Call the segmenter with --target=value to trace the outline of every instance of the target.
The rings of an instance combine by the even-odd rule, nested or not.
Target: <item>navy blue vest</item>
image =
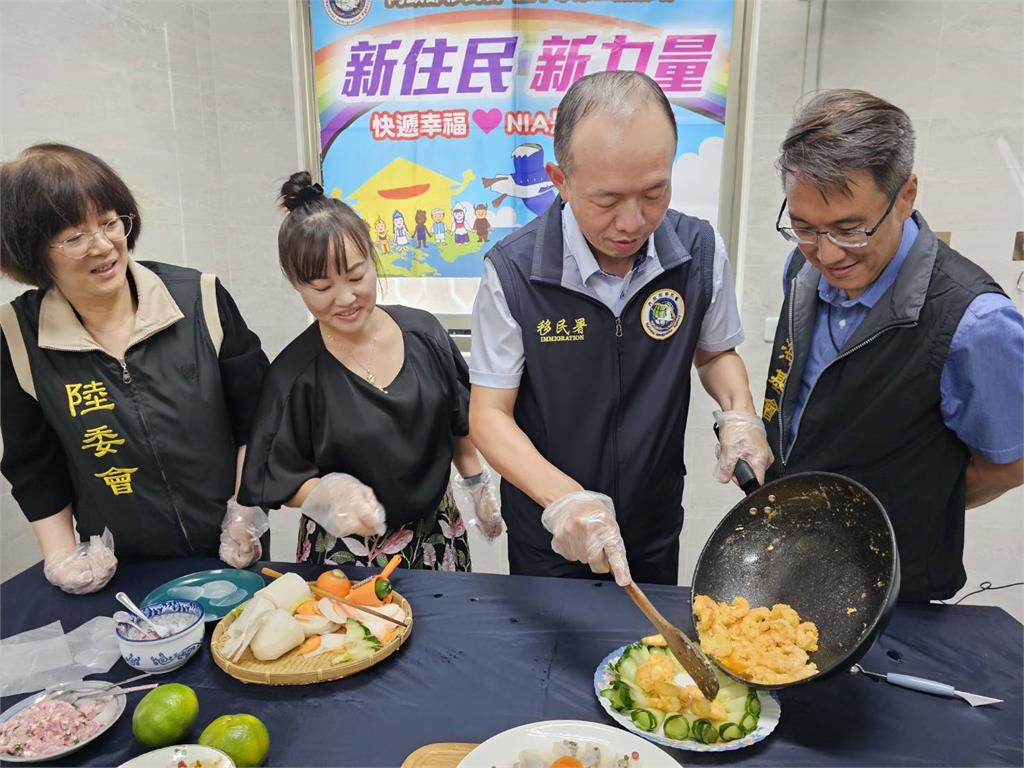
[[[563,249],[561,206],[557,201],[541,216],[489,251],[511,313],[522,329],[525,363],[514,412],[516,422],[546,459],[590,490],[605,493],[613,499],[635,581],[677,584],[679,537],[683,520],[683,441],[690,395],[690,371],[702,321],[712,296],[715,236],[709,223],[670,210],[653,235],[657,256],[665,269],[631,299],[618,318],[597,299],[562,285]],[[510,570],[521,574],[593,577],[587,566],[564,561],[550,549],[551,537],[540,523],[541,508],[517,488],[502,481],[502,511],[508,527]]]

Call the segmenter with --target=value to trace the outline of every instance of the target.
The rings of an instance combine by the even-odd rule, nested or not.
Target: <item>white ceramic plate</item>
[[[181,760],[190,768],[197,761],[201,761],[203,768],[235,768],[235,764],[227,754],[217,749],[197,744],[185,744],[166,747],[154,750],[138,756],[122,764],[119,768],[177,768]]]
[[[630,765],[639,768],[678,768],[679,764],[660,749],[646,741],[616,728],[597,723],[571,720],[552,720],[523,725],[497,734],[478,746],[460,762],[458,768],[510,768],[518,760],[520,751],[532,750],[552,758],[554,747],[564,740],[572,740],[583,746],[597,745],[601,750],[603,756],[599,768],[608,768],[613,765],[612,759],[614,755],[626,755],[632,758]]]
[[[124,711],[126,706],[126,697],[123,693],[107,697],[107,706],[96,718],[101,724],[101,728],[89,738],[77,744],[43,756],[31,757],[19,757],[6,754],[0,755],[0,761],[12,763],[28,763],[53,761],[79,750],[102,735],[117,721]],[[49,691],[62,686],[55,686],[38,694],[27,697],[0,714],[0,724],[4,723],[13,716],[46,697]],[[103,681],[84,681],[76,683],[76,687],[89,688],[101,688],[111,684]]]
[[[620,658],[627,646],[622,646],[611,653],[598,665],[594,678],[594,690],[599,702],[609,716],[621,726],[643,738],[662,745],[678,749],[699,752],[719,752],[736,750],[749,746],[762,740],[775,730],[781,715],[781,706],[774,693],[758,689],[757,693],[761,706],[761,711],[756,728],[741,739],[731,741],[708,744],[691,739],[679,740],[669,738],[659,733],[648,733],[638,728],[628,716],[614,710],[608,700],[600,695],[601,691],[609,686],[614,676],[611,666]],[[676,683],[683,685],[695,684],[688,675],[682,674],[677,676]]]

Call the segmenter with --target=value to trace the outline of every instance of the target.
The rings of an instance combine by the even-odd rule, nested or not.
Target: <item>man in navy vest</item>
[[[684,469],[682,457],[692,364],[696,363],[701,382],[722,408],[716,415],[720,431],[719,481],[728,483],[737,457],[746,457],[760,477],[773,459],[752,403],[746,369],[735,348],[743,339],[725,247],[710,224],[668,209],[677,136],[673,109],[656,83],[643,74],[622,71],[593,74],[574,83],[560,103],[554,138],[555,163],[545,167],[560,196],[539,218],[501,241],[490,251],[474,309],[470,415],[472,440],[502,476],[502,514],[508,526],[511,573],[581,577],[611,571],[617,582],[677,583]]]
[[[769,371],[763,413],[775,459],[768,478],[808,470],[833,471],[860,481],[878,497],[892,519],[899,550],[904,601],[951,598],[966,582],[963,557],[965,509],[986,503],[1024,481],[1024,320],[999,286],[980,268],[938,240],[914,205],[918,181],[913,171],[914,131],[908,116],[898,108],[866,92],[843,89],[821,93],[806,105],[785,137],[778,163],[786,196],[775,228],[795,246],[784,271],[785,297]],[[790,226],[780,226],[787,207]]]

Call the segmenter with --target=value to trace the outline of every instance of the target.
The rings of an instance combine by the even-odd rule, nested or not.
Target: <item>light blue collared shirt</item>
[[[997,293],[985,293],[975,298],[964,313],[953,337],[940,380],[941,409],[944,422],[973,453],[995,463],[1010,463],[1024,456],[1024,318],[1008,298]],[[818,285],[819,302],[807,361],[786,440],[787,454],[796,436],[801,415],[810,393],[822,370],[831,362],[878,301],[894,283],[919,232],[913,217],[907,217],[897,252],[876,279],[856,299],[848,299],[844,291],[834,288],[821,275]],[[795,249],[790,255],[782,275],[787,274]]]
[[[469,364],[471,384],[512,390],[519,386],[525,363],[525,356],[521,329],[509,310],[498,276],[490,260],[484,259],[484,272],[473,308],[472,349]],[[631,270],[623,278],[601,270],[568,204],[562,209],[563,249],[563,284],[568,288],[588,295],[603,303],[617,318],[631,299],[664,270],[655,250],[653,237],[649,238],[644,250],[637,257]],[[721,352],[738,346],[744,338],[732,277],[723,240],[715,230],[712,300],[702,322],[697,347],[708,352]]]

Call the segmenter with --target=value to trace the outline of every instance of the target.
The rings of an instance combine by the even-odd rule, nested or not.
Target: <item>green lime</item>
[[[174,683],[161,685],[147,693],[135,708],[132,719],[132,729],[136,740],[149,747],[160,747],[182,742],[184,737],[194,722],[198,714],[199,702],[194,690],[183,684]]]
[[[265,761],[270,745],[269,733],[261,720],[250,714],[236,714],[219,716],[205,728],[199,738],[199,744],[218,749],[228,754],[239,768],[247,768],[259,766]]]

